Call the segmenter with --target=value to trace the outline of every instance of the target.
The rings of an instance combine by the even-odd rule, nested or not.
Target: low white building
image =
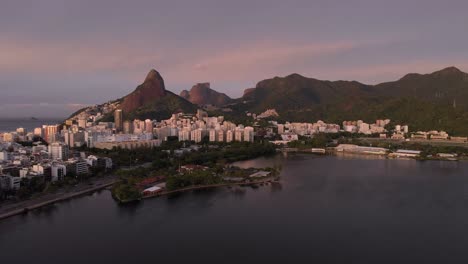
[[[298,140],[298,136],[297,134],[289,133],[284,133],[286,134],[282,134],[281,137],[283,141],[296,141]]]
[[[421,153],[421,151],[415,150],[410,150],[400,149],[395,152],[388,155],[391,157],[408,157],[412,158],[419,157]]]

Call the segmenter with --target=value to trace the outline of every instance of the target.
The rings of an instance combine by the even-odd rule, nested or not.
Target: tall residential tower
[[[114,117],[115,127],[117,132],[122,132],[123,128],[123,114],[121,109],[116,109],[114,113]]]

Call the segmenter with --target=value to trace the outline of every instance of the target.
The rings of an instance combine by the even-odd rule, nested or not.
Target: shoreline
[[[38,209],[52,204],[82,196],[91,193],[110,187],[120,180],[117,178],[112,178],[110,179],[106,179],[104,183],[97,184],[88,188],[69,193],[57,194],[50,194],[52,197],[44,199],[44,197],[39,197],[24,201],[18,203],[26,203],[26,205],[21,205],[18,207],[14,207],[4,210],[6,212],[2,212],[0,205],[0,221],[10,217],[22,214],[26,214],[30,211]],[[246,186],[260,184],[279,182],[278,178],[269,177],[270,178],[249,182],[241,182],[223,183],[211,185],[192,186],[170,191],[164,191],[154,194],[142,197],[138,200],[143,200],[163,196],[195,190],[207,189],[232,186]],[[347,154],[368,157],[380,157],[384,159],[391,159],[396,160],[403,159],[407,159],[419,161],[452,161],[454,160],[430,158],[392,158],[385,155],[380,155],[361,153],[344,153],[342,154]],[[325,156],[339,156],[337,152],[327,152],[326,154],[320,153],[314,153],[310,151],[305,151],[301,149],[290,150],[285,153],[294,153],[310,155]],[[123,204],[135,201],[134,199],[130,201],[117,201]],[[464,159],[459,159],[455,161],[467,161]]]
[[[0,214],[0,221],[16,215],[28,213],[30,211],[44,207],[52,204],[71,199],[101,190],[111,186],[119,180],[114,179],[109,182],[97,185],[87,189],[61,195],[60,197],[51,198],[44,201],[34,203],[30,205],[24,206],[20,206],[20,208],[13,209],[6,212]]]
[[[373,157],[394,160],[405,160],[428,161],[434,161],[461,162],[468,161],[468,157],[461,156],[452,158],[434,157],[436,156],[430,157],[419,157],[421,156],[413,157],[392,157],[388,155],[392,153],[375,153],[347,151],[341,151],[341,152],[334,150],[329,150],[325,153],[321,153],[313,152],[309,149],[298,149],[300,148],[294,149],[289,148],[284,150],[281,150],[281,152],[286,153],[294,153],[321,156],[336,156],[347,155],[352,156]]]
[[[209,189],[222,187],[235,186],[246,186],[258,184],[273,183],[279,183],[279,180],[276,178],[269,177],[271,178],[268,178],[256,181],[248,182],[225,183],[223,183],[210,185],[192,186],[180,189],[169,191],[165,191],[151,195],[145,196],[141,198],[142,200],[152,198],[178,193],[190,191],[194,190]]]

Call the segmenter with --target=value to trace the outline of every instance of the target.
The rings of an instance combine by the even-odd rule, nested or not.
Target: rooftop
[[[397,153],[401,153],[416,154],[420,154],[421,152],[422,151],[414,150],[410,150],[400,149],[395,152]]]
[[[269,175],[270,175],[271,172],[267,171],[259,171],[257,172],[252,174],[248,177],[265,177]]]
[[[162,189],[160,188],[162,187],[154,186],[149,188],[148,188],[143,191],[144,192],[154,192]]]

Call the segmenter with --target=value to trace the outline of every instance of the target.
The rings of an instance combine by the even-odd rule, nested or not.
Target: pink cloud
[[[137,45],[137,47],[129,47],[121,43],[108,43],[100,39],[77,43],[49,43],[17,42],[0,39],[0,70],[4,72],[65,73],[72,73],[79,76],[87,73],[114,72],[137,84],[142,81],[149,68],[155,68],[161,72],[169,89],[175,88],[170,84],[183,84],[208,81],[221,85],[226,82],[249,83],[253,86],[257,81],[279,75],[285,75],[296,71],[311,77],[334,80],[339,79],[350,79],[373,83],[396,79],[409,72],[430,72],[451,65],[467,69],[468,65],[465,61],[435,60],[423,60],[394,63],[369,64],[359,67],[342,66],[338,64],[326,65],[313,61],[317,59],[329,58],[350,52],[357,48],[364,48],[370,46],[386,45],[395,40],[387,39],[309,43],[290,43],[273,40],[266,40],[247,43],[237,48],[229,48],[205,46],[201,48],[180,50],[174,47],[156,49],[151,45]],[[300,64],[307,60],[307,65]]]
[[[368,82],[370,84],[375,84],[381,82],[393,81],[398,79],[409,73],[416,73],[425,74],[434,72],[450,66],[454,66],[465,72],[468,67],[468,62],[461,60],[415,60],[400,63],[368,65],[360,67],[348,68],[339,68],[335,69],[334,75],[343,76],[339,78],[346,78],[349,80],[360,80],[364,82]]]
[[[278,68],[282,66],[294,63],[294,60],[300,60],[305,58],[310,59],[318,57],[337,54],[348,51],[360,45],[352,42],[317,43],[297,45],[276,43],[272,41],[268,43],[256,43],[235,49],[226,50],[190,57],[183,62],[169,67],[167,71],[167,76],[173,80],[188,82],[209,81],[233,81],[258,80],[263,77],[270,77],[278,73]]]

